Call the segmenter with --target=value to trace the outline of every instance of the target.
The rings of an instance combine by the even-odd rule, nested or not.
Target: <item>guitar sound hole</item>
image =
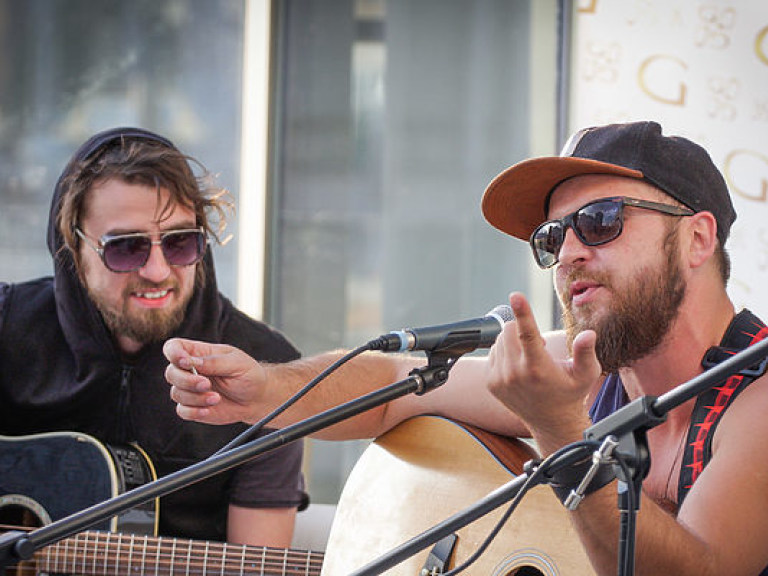
[[[0,510],[0,524],[4,527],[18,527],[37,528],[42,525],[40,520],[35,514],[28,510],[17,506],[12,506]]]
[[[530,566],[526,566],[516,569],[509,573],[509,576],[546,576],[541,571],[534,567]]]
[[[32,499],[19,495],[7,495],[0,498],[0,527],[4,530],[22,528],[38,528],[51,522],[50,517],[45,509]]]

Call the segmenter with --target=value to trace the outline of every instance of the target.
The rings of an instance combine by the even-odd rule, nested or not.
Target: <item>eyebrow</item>
[[[186,221],[177,223],[172,226],[167,228],[162,228],[156,232],[143,229],[119,228],[115,228],[107,231],[101,236],[115,236],[131,234],[147,234],[151,235],[156,233],[161,235],[167,232],[182,230],[196,230],[201,227],[194,222]]]

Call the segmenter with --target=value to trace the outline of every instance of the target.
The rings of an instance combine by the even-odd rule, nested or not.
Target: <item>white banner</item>
[[[726,178],[738,216],[726,246],[732,258],[733,268],[729,292],[737,307],[747,307],[766,321],[768,317],[768,7],[765,0],[592,0],[575,2],[574,56],[571,95],[571,128],[575,129],[590,125],[637,120],[656,120],[663,126],[665,134],[681,134],[705,147]]]

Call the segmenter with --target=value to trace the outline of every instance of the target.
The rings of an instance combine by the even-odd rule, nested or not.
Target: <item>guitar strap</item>
[[[737,396],[753,381],[764,374],[768,365],[768,357],[757,365],[745,369],[731,376],[699,395],[694,408],[687,436],[681,471],[678,484],[678,507],[682,504],[683,500],[711,457],[711,443],[716,428],[724,412]],[[720,346],[710,348],[701,360],[705,371],[744,349],[768,336],[768,327],[748,310],[742,310],[732,321],[723,338]]]

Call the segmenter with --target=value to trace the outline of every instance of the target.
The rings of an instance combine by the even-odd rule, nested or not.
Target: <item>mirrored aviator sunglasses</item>
[[[145,233],[136,233],[117,235],[104,235],[97,244],[82,232],[79,228],[75,228],[76,234],[86,242],[101,258],[105,266],[113,272],[122,273],[132,272],[141,268],[147,263],[153,245],[159,245],[168,265],[176,267],[181,267],[195,264],[201,260],[204,255],[207,244],[207,236],[202,228],[194,229],[171,230],[161,234],[159,240],[153,240],[152,235]]]
[[[559,219],[547,221],[538,226],[529,239],[537,265],[544,269],[554,266],[559,260],[559,253],[565,240],[566,230],[571,227],[579,241],[588,246],[598,246],[614,240],[623,232],[623,211],[625,206],[647,209],[674,216],[689,216],[694,214],[693,210],[661,203],[625,197],[611,197],[590,202],[576,211]]]

